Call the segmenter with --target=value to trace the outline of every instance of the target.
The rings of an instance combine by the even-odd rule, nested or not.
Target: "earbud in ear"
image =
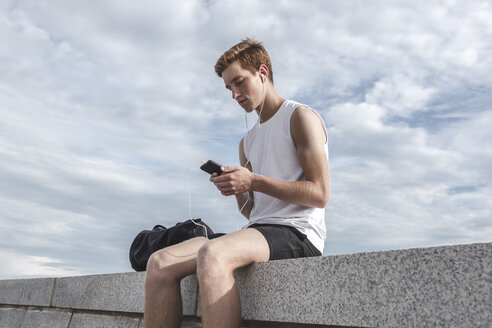
[[[265,80],[265,75],[263,74],[261,74],[261,79],[263,83]]]

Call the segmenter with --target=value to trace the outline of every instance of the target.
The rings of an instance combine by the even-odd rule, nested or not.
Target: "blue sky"
[[[193,217],[201,217],[217,232],[230,232],[247,222],[239,216],[233,198],[222,197],[208,181],[207,175],[198,169],[201,160],[213,159],[225,165],[238,164],[237,144],[246,131],[244,115],[213,70],[216,59],[231,46],[247,36],[262,40],[271,54],[276,88],[283,97],[298,100],[318,110],[325,120],[329,133],[332,194],[326,211],[327,235],[325,255],[492,241],[492,149],[492,4],[484,1],[370,1],[203,1],[197,0],[149,2],[117,1],[0,1],[0,213],[0,278],[59,276],[132,271],[127,256],[130,243],[137,232],[157,224],[170,225],[188,218],[188,201],[185,175],[187,170]],[[257,120],[254,113],[249,116],[249,127]]]

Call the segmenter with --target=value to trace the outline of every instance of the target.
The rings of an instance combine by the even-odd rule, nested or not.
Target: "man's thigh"
[[[219,254],[221,259],[227,262],[233,269],[255,262],[265,262],[269,260],[270,254],[269,246],[264,236],[257,230],[248,228],[239,231],[233,232],[209,241],[204,246],[205,248],[209,248],[211,252]]]

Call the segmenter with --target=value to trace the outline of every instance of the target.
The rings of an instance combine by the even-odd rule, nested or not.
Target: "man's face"
[[[243,68],[239,61],[236,61],[231,64],[223,71],[222,76],[227,89],[231,90],[233,99],[235,99],[243,109],[249,113],[258,107],[262,100],[263,85],[258,72],[253,74],[248,70]]]

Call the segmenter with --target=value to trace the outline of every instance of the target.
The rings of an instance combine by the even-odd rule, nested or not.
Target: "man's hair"
[[[273,73],[270,58],[262,43],[252,38],[247,38],[229,49],[219,58],[215,66],[215,71],[219,77],[222,77],[223,71],[231,64],[237,60],[240,62],[243,68],[248,70],[254,74],[259,68],[263,64],[267,66],[269,71],[268,77],[273,84]]]

